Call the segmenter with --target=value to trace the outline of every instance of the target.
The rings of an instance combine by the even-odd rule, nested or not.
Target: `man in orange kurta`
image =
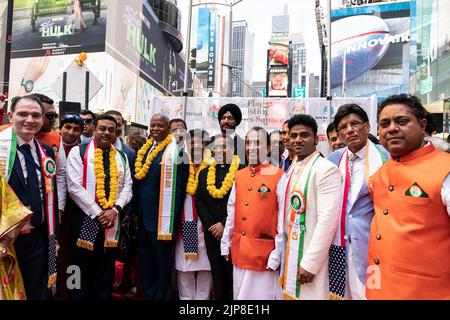
[[[406,95],[390,96],[382,103],[379,116],[379,127],[380,141],[391,154],[391,159],[383,165],[373,177],[371,188],[375,210],[375,214],[372,223],[369,244],[366,294],[368,299],[450,299],[450,155],[436,149],[432,144],[424,142],[424,133],[426,125],[425,110],[417,97]]]
[[[249,166],[238,171],[229,197],[227,209],[228,214],[224,231],[221,242],[221,254],[228,260],[230,252],[233,265],[233,299],[238,300],[274,300],[281,297],[281,289],[278,283],[282,249],[284,244],[283,217],[284,189],[285,177],[282,169],[270,165],[267,160],[269,135],[266,130],[257,126],[248,132],[245,140],[246,152]]]

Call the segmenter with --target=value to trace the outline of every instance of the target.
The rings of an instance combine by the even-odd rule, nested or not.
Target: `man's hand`
[[[108,209],[108,210],[101,211],[103,212],[98,216],[98,221],[99,221],[103,228],[108,229],[112,228],[114,225],[114,219],[116,218],[117,214],[117,212],[116,211],[112,209]]]
[[[208,231],[211,232],[211,233],[216,240],[221,240],[221,239],[223,235],[224,227],[221,222],[218,222],[210,227]]]
[[[312,282],[315,276],[315,275],[305,270],[301,267],[300,266],[297,273],[297,277],[298,281],[300,281],[301,284],[304,284]]]

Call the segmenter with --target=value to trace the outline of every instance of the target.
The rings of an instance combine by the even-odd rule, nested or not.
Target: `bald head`
[[[164,140],[170,132],[169,120],[167,116],[166,116],[162,114],[158,113],[153,115],[150,121],[150,134],[153,139],[158,142],[160,142]]]

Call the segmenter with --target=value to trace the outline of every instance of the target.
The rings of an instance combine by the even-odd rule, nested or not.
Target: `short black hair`
[[[65,115],[61,121],[60,119],[59,128],[60,129],[67,123],[78,124],[83,132],[83,123],[84,125],[83,119],[78,116],[79,115],[67,114],[69,115]]]
[[[11,99],[10,113],[14,113],[15,111],[16,106],[22,99],[31,100],[39,104],[41,110],[41,114],[45,114],[45,110],[40,99],[33,95],[27,95],[25,96],[17,96]]]
[[[258,126],[254,126],[256,127],[252,127],[247,133],[245,137],[245,140],[247,140],[248,136],[251,132],[256,131],[258,134],[262,132],[265,135],[266,139],[266,143],[269,144],[270,142],[270,136],[267,130],[262,127]]]
[[[206,137],[208,136],[208,134],[205,130],[201,129],[193,129],[189,131],[189,134],[192,140],[193,137],[201,137],[202,141],[204,144],[208,144],[209,141],[208,140]]]
[[[81,111],[80,114],[81,115],[91,115],[94,121],[95,121],[96,117],[96,116],[92,111],[85,109]]]
[[[340,121],[345,117],[351,114],[355,114],[360,117],[363,122],[369,122],[369,119],[367,114],[362,107],[354,103],[349,103],[341,106],[338,110],[334,118],[333,124],[336,129],[336,132],[339,125]]]
[[[381,113],[381,112],[386,106],[394,104],[402,104],[410,108],[412,113],[414,114],[419,121],[426,118],[426,110],[423,106],[420,99],[414,95],[404,94],[400,94],[398,95],[394,95],[390,96],[385,100],[381,103],[378,112],[378,119]]]
[[[312,129],[314,136],[316,136],[318,131],[318,126],[316,121],[312,116],[303,114],[298,114],[300,115],[295,115],[290,119],[288,125],[290,131],[295,125],[303,125],[308,127]]]
[[[112,116],[108,114],[102,114],[98,116],[97,116],[94,121],[94,128],[96,128],[99,121],[103,120],[107,120],[112,121],[115,125],[117,128],[117,123],[115,118]]]
[[[336,131],[336,129],[333,122],[331,122],[328,126],[326,130],[327,138],[328,140],[329,138],[329,134],[334,131]]]
[[[122,121],[122,126],[125,122],[125,121],[122,115],[119,111],[113,110],[109,110],[104,113],[104,114],[111,115],[119,116],[120,117]]]
[[[436,131],[436,126],[433,117],[431,113],[427,111],[425,117],[427,121],[427,122],[425,130],[430,136]]]
[[[187,126],[185,121],[183,119],[177,118],[173,118],[175,119],[171,119],[169,122],[169,127],[173,124],[171,123],[175,123],[179,122],[183,123],[185,129],[187,130]]]
[[[54,104],[54,100],[47,96],[43,94],[38,93],[34,93],[30,95],[33,96],[37,98],[43,103]]]

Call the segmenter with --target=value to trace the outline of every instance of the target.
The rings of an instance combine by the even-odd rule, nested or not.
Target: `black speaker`
[[[81,111],[81,103],[77,102],[61,101],[59,103],[59,111],[60,119],[62,119],[67,115],[71,114],[72,115],[79,115]]]

